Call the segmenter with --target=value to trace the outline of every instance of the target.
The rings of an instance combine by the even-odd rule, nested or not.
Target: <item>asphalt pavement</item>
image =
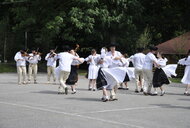
[[[47,78],[46,74],[38,74],[38,84],[17,85],[17,73],[4,73],[0,75],[0,128],[190,128],[190,96],[183,95],[186,85],[173,83],[164,86],[166,93],[164,96],[145,96],[141,93],[134,93],[135,87],[135,81],[128,82],[129,90],[118,90],[117,95],[118,101],[103,102],[100,100],[102,95],[101,91],[87,91],[88,81],[84,76],[80,76],[77,88],[77,93],[72,95],[70,89],[68,95],[57,95],[58,83],[56,85],[52,84],[46,84]]]

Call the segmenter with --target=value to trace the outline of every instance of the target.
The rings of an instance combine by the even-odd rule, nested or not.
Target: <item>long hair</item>
[[[190,54],[190,48],[187,53],[187,55],[185,59],[186,61],[187,59]]]
[[[165,59],[165,57],[163,53],[164,52],[159,52],[160,55],[162,59]]]

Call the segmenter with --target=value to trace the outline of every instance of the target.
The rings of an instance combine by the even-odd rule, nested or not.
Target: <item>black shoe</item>
[[[66,96],[68,93],[68,88],[66,86],[65,91]]]
[[[135,93],[139,93],[139,91],[137,90],[135,90]]]
[[[123,90],[129,90],[128,86],[127,88],[123,88]]]
[[[93,91],[96,91],[96,89],[93,89]]]
[[[148,93],[147,94],[147,95],[152,96],[156,96],[158,94]]]
[[[64,92],[58,92],[58,94],[64,94]]]
[[[142,87],[140,91],[141,92],[143,92],[144,91]]]
[[[115,101],[119,99],[116,98],[110,98],[109,101]]]
[[[148,94],[149,93],[143,92],[143,93],[146,97]]]
[[[90,91],[93,89],[91,88],[87,89]]]
[[[70,94],[76,94],[76,91],[74,91]]]
[[[117,88],[120,90],[121,90],[125,89],[122,87]]]
[[[164,96],[165,92],[164,90],[163,93],[162,91],[160,96]]]
[[[110,101],[107,99],[108,98],[101,100],[104,102]]]
[[[190,95],[189,92],[185,92],[184,95],[189,96]]]

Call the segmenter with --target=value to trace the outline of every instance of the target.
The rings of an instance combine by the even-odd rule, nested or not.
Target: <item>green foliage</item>
[[[16,49],[21,46],[23,46],[26,40],[24,36],[26,31],[28,32],[28,47],[35,47],[33,46],[43,47],[45,53],[52,46],[60,46],[64,44],[64,42],[77,42],[83,47],[87,49],[91,47],[99,48],[108,44],[111,42],[115,42],[119,44],[121,50],[133,54],[133,49],[141,46],[146,47],[149,43],[157,45],[159,43],[163,42],[190,30],[190,20],[189,16],[190,12],[189,8],[190,4],[190,1],[184,0],[131,0],[58,0],[3,0],[0,4],[0,43],[2,47],[6,36],[10,38],[7,42],[11,42],[12,49]],[[14,53],[11,53],[12,55],[13,57]]]
[[[150,29],[147,27],[146,27],[143,32],[144,33],[140,34],[138,41],[137,39],[136,47],[146,48],[150,43],[152,39],[150,32]]]

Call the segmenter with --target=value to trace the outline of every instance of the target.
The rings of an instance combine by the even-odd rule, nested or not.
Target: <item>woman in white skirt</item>
[[[84,60],[88,62],[86,63],[89,63],[88,73],[89,85],[89,90],[91,90],[95,91],[96,89],[96,81],[98,74],[99,66],[98,68],[99,56],[101,55],[97,54],[96,55],[96,50],[94,49],[91,50],[91,55],[90,55]]]
[[[190,87],[190,48],[187,54],[187,57],[182,59],[180,59],[178,63],[182,65],[185,65],[186,66],[185,69],[184,75],[181,81],[182,83],[187,85],[185,90],[184,95],[190,95],[188,91],[188,90]]]
[[[121,66],[124,67],[128,68],[131,60],[129,59],[131,58],[129,58],[127,53],[126,52],[120,60],[122,64]],[[118,86],[118,89],[129,90],[129,88],[127,82],[128,81],[121,83],[119,88]],[[123,83],[124,84],[126,88],[123,87]]]

